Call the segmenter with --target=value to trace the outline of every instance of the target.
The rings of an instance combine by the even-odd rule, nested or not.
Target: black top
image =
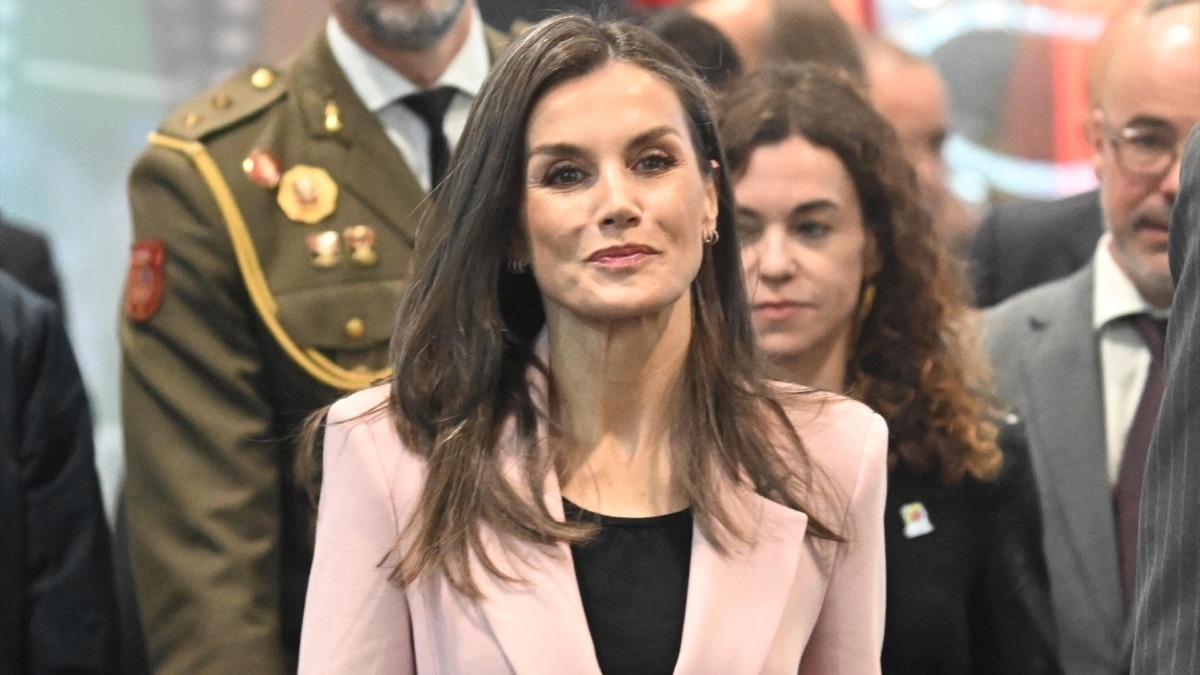
[[[976,675],[980,674],[1055,675],[1062,672],[1057,662],[1055,633],[1048,589],[1048,575],[1043,552],[1041,514],[1028,448],[1021,425],[1014,419],[1002,426],[1000,444],[1004,454],[1004,468],[995,480],[983,483],[968,476],[954,486],[944,486],[936,475],[917,475],[901,463],[890,476],[885,517],[887,600],[882,672],[892,675]]]
[[[605,675],[665,675],[673,672],[680,650],[686,602],[693,527],[691,510],[645,518],[628,518],[605,516],[585,510],[563,499],[566,520],[598,522],[600,530],[595,538],[585,544],[571,548],[584,610],[600,668]]]

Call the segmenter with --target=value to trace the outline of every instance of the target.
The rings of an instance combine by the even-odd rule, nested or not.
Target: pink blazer
[[[518,546],[525,563],[510,558],[484,528],[485,544],[493,560],[529,582],[517,586],[499,581],[477,567],[474,573],[485,599],[469,601],[435,577],[401,589],[387,581],[392,563],[381,565],[412,512],[426,473],[423,458],[404,449],[387,410],[371,412],[388,398],[387,387],[372,388],[339,401],[330,412],[324,451],[324,478],[300,649],[301,674],[600,675],[577,585],[569,547]],[[694,531],[681,650],[675,672],[681,674],[819,673],[823,675],[880,673],[885,588],[883,514],[886,484],[886,426],[882,419],[857,402],[825,396],[823,404],[790,414],[813,460],[827,474],[831,488],[822,499],[826,521],[850,538],[842,544],[805,536],[808,516],[758,496],[747,487],[728,484],[721,497],[737,516],[752,519],[757,542],[720,554],[698,529]],[[552,471],[544,495],[551,512],[562,518],[561,493]],[[511,475],[521,475],[516,460]]]

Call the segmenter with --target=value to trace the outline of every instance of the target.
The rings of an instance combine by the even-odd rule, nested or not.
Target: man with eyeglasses
[[[1045,544],[1064,669],[1068,675],[1115,675],[1128,672],[1139,502],[1146,453],[1163,390],[1163,336],[1174,290],[1167,260],[1167,229],[1180,181],[1180,159],[1183,140],[1200,118],[1200,1],[1153,4],[1117,36],[1103,74],[1102,95],[1089,123],[1105,229],[1089,264],[1073,275],[1015,296],[987,313],[987,346],[993,360],[998,394],[1025,418],[1044,511]]]

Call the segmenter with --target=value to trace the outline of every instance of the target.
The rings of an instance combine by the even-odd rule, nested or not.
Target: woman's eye
[[[548,170],[543,179],[543,184],[550,186],[568,186],[576,184],[583,180],[584,174],[579,168],[572,166],[560,166],[553,166]]]
[[[762,227],[760,223],[754,220],[745,218],[738,218],[735,223],[735,229],[738,238],[739,244],[744,245],[756,241],[761,235],[762,231]]]
[[[643,157],[637,162],[636,167],[640,170],[648,172],[659,172],[673,167],[678,162],[671,156],[664,153],[653,153]]]
[[[792,231],[799,236],[806,239],[819,239],[829,234],[832,229],[830,226],[824,223],[812,221],[799,222],[792,226]]]

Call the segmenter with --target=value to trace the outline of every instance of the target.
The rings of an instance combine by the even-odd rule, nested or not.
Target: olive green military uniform
[[[132,268],[120,333],[123,352],[122,394],[127,463],[126,489],[130,546],[151,661],[158,673],[278,673],[294,670],[311,550],[311,509],[289,477],[294,448],[291,439],[304,417],[347,391],[362,388],[384,374],[395,310],[406,281],[416,226],[428,199],[373,114],[366,110],[337,65],[323,33],[283,72],[250,67],[169,115],[133,168],[129,185],[136,244],[161,252],[159,260]],[[488,31],[494,57],[504,38]],[[283,179],[275,186],[271,165],[277,166]]]

